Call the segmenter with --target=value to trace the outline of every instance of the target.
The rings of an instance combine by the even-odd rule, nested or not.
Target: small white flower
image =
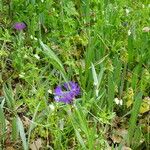
[[[114,100],[117,105],[119,104],[119,100],[120,99],[116,98]]]
[[[125,11],[127,16],[130,12],[130,10],[126,8]]]
[[[33,35],[30,35],[30,38],[33,39],[34,38]]]
[[[53,112],[55,109],[54,105],[52,104],[50,104],[49,107]]]
[[[141,30],[144,32],[150,32],[150,27],[145,27]]]
[[[33,56],[39,60],[40,58],[38,54],[36,54]]]
[[[25,75],[24,71],[23,73],[22,71],[19,75],[20,78],[23,78]]]
[[[34,39],[36,42],[38,40],[35,36]]]
[[[35,41],[39,40],[35,37],[32,36],[34,35],[32,35],[29,37],[33,40],[34,39]]]
[[[122,98],[120,101],[120,104],[122,107],[123,103]]]
[[[142,4],[142,8],[145,8],[145,6],[146,5]]]
[[[128,30],[128,36],[132,35],[131,34],[131,30]]]
[[[117,105],[123,105],[123,103],[122,99],[118,100],[120,99],[116,98],[114,100]]]
[[[49,94],[52,94],[52,90],[50,88],[48,91]]]

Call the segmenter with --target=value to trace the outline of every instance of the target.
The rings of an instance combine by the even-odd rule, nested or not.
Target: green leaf
[[[62,74],[66,81],[66,74],[62,63],[55,53],[45,44],[40,40],[39,39],[40,44],[43,49],[43,51],[42,51],[46,56],[50,58],[50,61],[54,67],[55,67],[59,70],[60,70]]]
[[[5,118],[3,110],[3,109],[0,105],[0,141],[3,141],[4,143],[6,136],[5,137],[6,132],[6,125]]]
[[[137,119],[139,111],[140,111],[140,107],[142,102],[142,93],[140,93],[136,96],[135,101],[136,102],[134,102],[132,110],[131,115],[129,122],[128,138],[128,142],[127,140],[129,147],[131,144],[131,142],[133,138],[135,132]]]
[[[26,137],[24,129],[23,124],[20,118],[18,117],[17,117],[18,131],[19,129],[20,136],[23,143],[23,146],[24,150],[28,150],[28,144],[26,140]]]
[[[114,83],[113,76],[111,72],[109,72],[108,75],[108,106],[110,110],[113,110],[114,105],[113,104],[114,99],[115,89]]]
[[[75,129],[76,136],[78,141],[85,150],[86,148],[86,147],[84,143],[84,139],[83,141],[82,137],[79,132]]]
[[[132,141],[133,144],[132,144],[134,148],[132,149],[138,149],[139,145],[140,147],[141,141],[141,137],[142,135],[141,128],[138,126],[135,131],[133,141],[132,139],[133,143]]]
[[[7,105],[9,109],[14,110],[15,104],[15,102],[13,92],[11,87],[9,83],[8,87],[6,84],[4,84],[3,89],[5,100],[6,98]]]
[[[12,135],[11,133],[12,138],[14,141],[17,140],[19,131],[18,129],[18,125],[17,118],[15,116],[12,121]]]
[[[94,81],[94,84],[97,88],[98,84],[98,80],[96,71],[94,66],[92,62],[91,66],[92,68],[92,73]]]
[[[28,144],[30,142],[30,138],[31,132],[34,127],[35,123],[34,125],[34,121],[38,111],[41,104],[41,103],[40,101],[36,108],[34,114],[30,125],[29,129],[28,133],[29,131],[28,136]]]

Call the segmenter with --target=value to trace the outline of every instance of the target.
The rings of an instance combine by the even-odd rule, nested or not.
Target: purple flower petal
[[[26,28],[26,24],[22,22],[18,22],[14,24],[13,27],[14,29],[18,30],[22,30]]]
[[[80,92],[80,88],[77,83],[70,81],[72,82],[64,83],[63,85],[59,86],[56,87],[54,91],[54,95],[55,95],[54,97],[55,101],[59,102],[70,103],[71,103],[76,96],[78,96]]]
[[[61,96],[63,93],[61,87],[62,86],[57,86],[55,90],[55,95]]]

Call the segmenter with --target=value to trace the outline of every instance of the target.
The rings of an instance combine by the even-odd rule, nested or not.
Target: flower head
[[[150,32],[150,27],[145,27],[141,30],[143,30],[143,32]]]
[[[62,85],[57,86],[54,91],[54,95],[55,95],[54,97],[55,101],[59,102],[70,103],[71,103],[76,96],[79,95],[80,92],[80,88],[77,83],[71,81],[67,83],[65,83]]]
[[[26,28],[26,24],[22,22],[18,22],[14,24],[13,27],[14,29],[18,30],[22,30]]]
[[[123,105],[123,103],[122,99],[115,98],[114,100],[117,105]]]

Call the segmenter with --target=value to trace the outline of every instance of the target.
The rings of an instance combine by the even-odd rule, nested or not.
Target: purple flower
[[[18,30],[22,30],[26,28],[26,24],[22,22],[18,22],[14,24],[13,27],[14,29]]]
[[[65,83],[62,85],[57,86],[54,91],[54,95],[55,95],[54,97],[55,101],[59,102],[70,103],[71,103],[76,96],[79,95],[80,91],[80,88],[78,84],[74,82],[70,81],[71,82]]]

